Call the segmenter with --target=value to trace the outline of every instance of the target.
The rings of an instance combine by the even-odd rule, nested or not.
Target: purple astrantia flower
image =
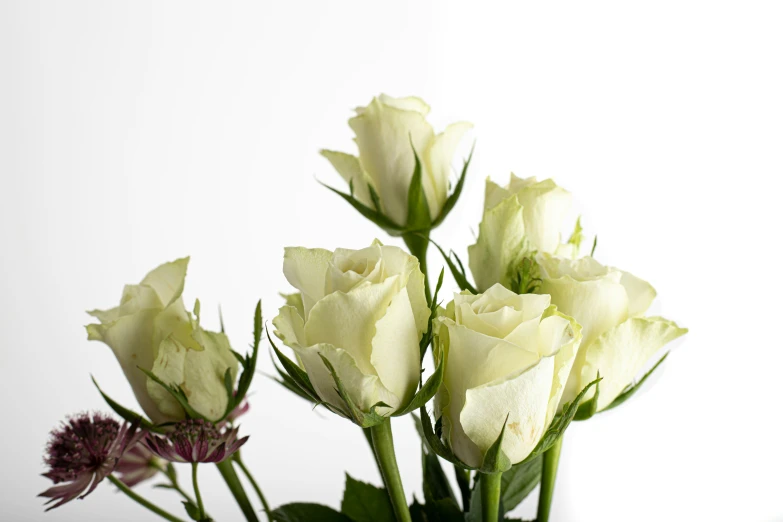
[[[53,430],[46,451],[45,463],[51,468],[43,475],[57,484],[39,495],[51,499],[45,503],[57,502],[46,511],[60,506],[78,497],[83,498],[93,491],[102,480],[114,471],[118,462],[128,447],[137,443],[144,435],[143,431],[137,431],[138,424],[120,424],[111,418],[99,413],[91,415],[84,413],[70,418],[58,429]]]
[[[153,454],[140,440],[132,447],[128,449],[116,465],[115,470],[118,479],[122,481],[127,487],[133,487],[141,482],[149,479],[153,477],[165,467],[166,463]]]
[[[228,415],[226,420],[234,423],[240,417],[248,412],[250,408],[248,400],[244,399],[240,404],[236,406],[232,412]]]
[[[247,441],[248,437],[237,439],[238,429],[220,429],[210,422],[199,419],[181,421],[174,426],[174,430],[165,436],[161,436],[149,434],[145,440],[145,444],[153,453],[166,460],[174,462],[193,463],[221,462],[232,455]]]

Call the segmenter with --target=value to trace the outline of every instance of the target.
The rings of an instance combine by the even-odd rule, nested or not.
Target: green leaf
[[[430,314],[428,318],[427,330],[420,341],[420,361],[423,361],[427,348],[431,344],[433,337],[433,329],[432,325],[434,320],[437,316],[437,310],[439,305],[438,300],[439,292],[442,286],[444,274],[444,269],[441,269],[433,297],[430,304]]]
[[[438,458],[435,454],[427,451],[425,446],[422,444],[422,456],[423,490],[426,502],[427,504],[441,500],[450,500],[458,507],[457,500]]]
[[[95,378],[91,376],[92,381],[99,392],[110,408],[122,418],[131,423],[139,421],[142,428],[156,433],[165,433],[165,430],[158,428],[140,414],[126,408],[115,401],[102,391]]]
[[[420,160],[411,139],[411,147],[413,151],[415,161],[415,165],[408,191],[408,202],[406,228],[409,231],[428,230],[431,225],[431,218],[429,212],[429,207],[423,185],[422,176],[422,168]]]
[[[237,357],[241,364],[243,370],[237,381],[236,392],[228,391],[233,389],[231,377],[228,371],[224,377],[225,384],[229,400],[226,410],[220,420],[227,418],[242,402],[246,396],[255,375],[263,327],[261,302],[260,299],[257,303],[254,314],[253,344],[251,354]]]
[[[188,501],[181,501],[188,515],[192,520],[197,521],[201,521],[199,510],[197,506]]]
[[[590,419],[597,411],[599,392],[599,383],[596,383],[594,396],[584,403],[580,404],[574,417],[574,420],[580,421]],[[598,372],[596,377],[600,379],[600,372]]]
[[[601,411],[606,411],[616,407],[622,404],[630,398],[637,392],[647,379],[663,362],[668,356],[670,352],[667,352],[646,374],[636,383],[625,388],[617,398],[605,408]]]
[[[502,444],[509,415],[508,414],[498,437],[494,443],[490,447],[485,454],[482,463],[480,472],[489,474],[507,471],[512,466],[510,461],[502,449]]]
[[[421,408],[434,397],[443,380],[444,372],[444,361],[445,357],[441,357],[437,367],[434,372],[426,382],[414,396],[406,407],[393,414],[393,416],[401,416],[412,412]]]
[[[390,219],[378,211],[371,209],[357,200],[357,199],[349,194],[344,193],[325,184],[318,181],[325,187],[341,197],[349,203],[365,217],[380,227],[392,236],[399,236],[404,229],[395,223]],[[373,200],[375,204],[375,198]]]
[[[278,522],[310,522],[314,521],[327,522],[352,522],[349,517],[326,506],[310,503],[292,503],[280,507],[272,511],[272,519]]]
[[[183,409],[187,417],[191,419],[197,419],[208,420],[190,406],[187,396],[180,386],[175,387],[163,381],[152,372],[142,368],[138,367],[144,374],[165,389],[179,404]]]
[[[461,262],[458,257],[453,251],[447,256],[443,249],[438,244],[431,240],[430,240],[434,246],[438,249],[450,270],[451,273],[460,290],[467,290],[474,294],[477,294],[477,290],[468,282],[466,274]],[[453,263],[449,255],[454,255],[459,267]]]
[[[440,225],[448,215],[456,204],[462,191],[468,168],[472,158],[475,147],[475,141],[469,155],[464,164],[463,169],[453,192],[446,200],[439,216],[432,223],[431,228],[434,228]]]
[[[353,479],[350,475],[346,474],[346,481],[344,494],[341,506],[341,512],[355,522],[395,522],[395,515],[387,491],[383,489]]]
[[[572,402],[565,404],[561,412],[557,414],[537,445],[523,463],[531,460],[542,454],[554,445],[557,440],[561,437],[576,414],[581,400],[591,387],[600,382],[601,378],[599,378],[586,385]]]
[[[573,231],[567,242],[569,244],[574,245],[578,250],[583,240],[583,229],[581,225],[581,215],[577,220]]]
[[[334,411],[338,411],[358,425],[363,428],[368,428],[376,425],[389,419],[375,412],[378,407],[389,407],[386,403],[379,402],[372,406],[369,412],[364,412],[356,406],[343,384],[332,364],[323,354],[319,353],[319,356],[330,373],[335,383],[336,390],[347,407],[348,411],[344,411],[337,405],[331,405]]]
[[[267,337],[273,350],[284,369],[293,382],[299,387],[302,392],[309,396],[311,401],[316,403],[320,403],[318,396],[313,387],[305,371],[301,369],[298,365],[293,362],[280,351],[272,340],[267,328]]]
[[[507,511],[511,511],[525,499],[539,483],[541,479],[543,456],[539,455],[531,460],[514,465],[502,475],[501,484],[501,501],[504,507]]]
[[[424,406],[420,408],[420,416],[422,431],[424,436],[424,440],[430,450],[440,457],[454,464],[456,464],[466,469],[474,469],[460,461],[446,445],[441,441],[440,437],[433,428],[429,415]],[[440,422],[439,418],[436,425]]]

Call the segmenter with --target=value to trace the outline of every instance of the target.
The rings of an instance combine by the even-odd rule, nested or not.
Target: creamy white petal
[[[528,186],[516,193],[519,201],[524,210],[525,229],[528,239],[535,249],[540,252],[555,252],[560,242],[560,232],[563,221],[571,205],[571,194],[557,185],[551,180],[546,180]]]
[[[401,401],[396,396],[383,386],[378,376],[364,374],[358,367],[354,358],[346,351],[326,343],[307,347],[300,347],[295,349],[316,392],[323,401],[340,408],[346,408],[336,389],[335,381],[320,357],[319,353],[326,357],[332,365],[355,405],[364,412],[368,412],[378,401],[389,405],[392,409],[378,408],[377,412],[383,414],[398,409]]]
[[[513,464],[520,462],[526,458],[538,443],[546,428],[547,413],[554,372],[554,357],[547,357],[542,359],[531,368],[483,385],[467,390],[465,404],[460,415],[460,423],[466,435],[478,450],[478,455],[482,456],[497,439],[508,415],[508,420],[502,446],[503,450]],[[476,458],[476,453],[468,452],[470,460],[465,463],[475,466],[481,465],[481,460]],[[460,447],[465,444],[460,440]]]
[[[599,371],[602,378],[598,402],[599,411],[609,405],[635,377],[652,357],[667,343],[687,333],[687,329],[678,327],[675,323],[658,317],[633,317],[608,331],[587,347],[584,364],[581,370],[582,386],[593,380]],[[592,396],[592,391],[586,399]]]
[[[423,156],[427,166],[424,187],[432,219],[438,218],[448,195],[449,181],[453,171],[452,166],[455,152],[465,133],[474,126],[467,122],[458,122],[450,125],[440,134],[436,136],[431,146]]]
[[[321,155],[325,157],[349,185],[353,184],[353,193],[357,200],[369,208],[374,209],[374,207],[368,186],[373,182],[366,173],[362,170],[358,157],[346,153],[324,149],[320,151]]]
[[[584,345],[588,345],[601,334],[628,318],[628,298],[624,287],[619,283],[608,277],[585,281],[578,281],[569,276],[565,276],[555,279],[545,278],[540,286],[536,291],[541,294],[550,294],[551,302],[563,313],[574,318],[583,327]]]
[[[566,391],[566,387],[582,341],[582,327],[572,318],[561,313],[554,307],[550,307],[545,314],[545,318],[542,322],[541,337],[543,346],[540,351],[551,353],[557,351],[554,355],[554,374],[547,412],[546,426],[550,424],[558,410]],[[562,337],[558,340],[557,335],[560,331],[563,319],[569,322],[562,332]]]
[[[507,188],[502,187],[487,177],[485,183],[485,192],[484,209],[485,211],[494,207],[504,200],[513,195]]]
[[[362,169],[369,175],[378,191],[386,215],[399,225],[405,225],[407,220],[407,196],[415,164],[412,145],[421,159],[423,151],[427,150],[434,138],[434,132],[422,113],[416,111],[399,109],[383,103],[376,98],[357,116],[349,120],[349,124],[355,133]]]
[[[303,346],[307,345],[304,330],[304,320],[301,316],[299,311],[293,306],[284,306],[279,309],[278,315],[274,318],[272,322],[275,328],[274,334],[283,341],[288,347]]]
[[[479,236],[477,242],[468,248],[469,260],[469,266],[479,292],[484,292],[497,282],[509,288],[511,281],[511,273],[509,269],[515,265],[524,253],[525,247],[525,223],[521,206],[516,197],[509,197],[494,207],[484,212],[483,218],[479,226]]]
[[[165,306],[181,296],[183,289],[189,261],[189,257],[185,257],[168,263],[164,263],[147,274],[140,284],[152,287],[159,297],[164,306]]]
[[[421,98],[413,96],[403,97],[394,97],[384,94],[380,94],[378,98],[384,105],[407,111],[414,111],[426,116],[430,113],[430,106]]]
[[[629,298],[629,316],[634,317],[643,315],[652,303],[656,296],[656,292],[652,286],[647,282],[627,272],[620,271],[622,276],[620,282],[625,288]]]
[[[394,296],[402,290],[399,286],[399,276],[392,276],[379,284],[363,283],[347,293],[335,292],[326,296],[315,304],[305,322],[305,335],[308,345],[327,343],[345,350],[354,358],[359,368],[364,374],[372,375],[376,373],[371,363],[372,340],[375,335],[375,326],[378,320],[383,317]]]
[[[324,249],[310,249],[299,247],[287,247],[285,251],[283,267],[284,274],[289,283],[301,292],[306,317],[314,304],[324,296],[327,271],[333,254],[329,251]]]
[[[400,399],[402,404],[407,404],[415,393],[420,377],[420,354],[419,341],[422,335],[417,328],[413,311],[407,291],[399,291],[392,300],[384,316],[379,319],[375,325],[375,335],[372,340],[371,363],[384,386]]]
[[[151,371],[155,356],[152,344],[154,333],[154,321],[159,309],[143,309],[133,313],[120,317],[115,321],[105,324],[92,324],[87,326],[88,340],[100,340],[111,347],[140,405],[149,418],[154,422],[164,422],[168,419],[158,410],[157,406],[147,392],[146,382],[147,377],[138,367]]]

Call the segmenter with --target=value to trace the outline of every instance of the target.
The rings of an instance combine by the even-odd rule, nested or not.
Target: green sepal
[[[354,423],[363,428],[370,428],[388,420],[388,417],[379,414],[375,411],[381,407],[390,408],[389,405],[382,402],[378,402],[371,407],[369,412],[364,412],[356,406],[343,384],[332,364],[323,354],[319,353],[319,356],[330,373],[335,383],[337,393],[343,401],[348,411],[344,410],[337,405],[329,405],[333,411],[338,412],[347,418],[351,419]]]
[[[201,521],[200,514],[198,507],[191,502],[187,501],[182,501],[184,508],[191,520],[197,521]]]
[[[279,379],[273,375],[266,375],[271,379],[293,393],[309,402],[318,404],[317,402],[309,393],[305,391],[277,364],[270,350],[270,359],[279,377]]]
[[[132,423],[138,421],[143,429],[157,433],[165,433],[165,430],[157,427],[141,415],[119,404],[102,391],[95,378],[91,376],[92,381],[99,392],[110,408],[122,418],[127,421]]]
[[[341,505],[341,512],[355,522],[395,522],[395,516],[388,492],[383,488],[378,488],[374,486],[354,479],[346,473],[346,479],[345,488]]]
[[[535,488],[539,483],[541,479],[543,457],[540,455],[530,460],[514,465],[502,475],[501,484],[501,502],[503,506],[507,511],[511,511],[525,499]]]
[[[311,522],[316,520],[322,522],[352,522],[351,518],[326,506],[312,503],[293,503],[291,504],[283,505],[272,511],[271,515],[271,519],[277,522]]]
[[[574,420],[580,421],[589,419],[596,414],[598,405],[599,390],[599,383],[596,383],[594,396],[584,403],[580,404],[574,417]],[[600,378],[600,372],[597,372],[597,378]]]
[[[380,227],[389,234],[393,236],[401,236],[405,228],[399,226],[383,214],[378,210],[373,210],[357,200],[354,196],[345,193],[318,181],[325,187],[341,197],[349,203],[366,218]],[[377,202],[377,194],[372,198],[375,205],[379,204],[379,199]],[[374,193],[371,190],[371,195]]]
[[[595,385],[603,378],[597,378],[582,389],[582,391],[569,403],[565,404],[561,412],[556,415],[539,442],[528,457],[523,462],[527,462],[541,455],[551,448],[564,433],[576,414],[581,400],[593,385]]]
[[[276,346],[272,339],[267,328],[267,337],[274,352],[286,373],[291,380],[309,400],[317,404],[321,402],[310,380],[305,371],[283,354]],[[284,374],[278,368],[279,373]]]
[[[431,228],[435,228],[441,224],[455,206],[461,194],[464,184],[469,165],[471,161],[475,147],[475,141],[469,155],[465,162],[460,176],[452,194],[446,199],[439,215],[432,223]]]
[[[577,218],[574,229],[567,242],[567,243],[575,246],[578,250],[584,238],[583,233],[583,229],[581,225],[581,216]]]
[[[443,442],[440,437],[433,428],[429,415],[423,405],[420,409],[420,416],[422,431],[426,443],[431,450],[437,455],[447,461],[464,469],[473,470],[477,469],[462,462]],[[440,422],[440,418],[436,422],[436,427]],[[436,431],[440,432],[439,427]]]
[[[464,267],[456,254],[452,250],[448,256],[443,249],[438,244],[431,240],[430,241],[439,251],[450,270],[451,273],[460,290],[467,290],[474,294],[478,293],[474,286],[469,283],[467,277]],[[459,266],[455,265],[450,256],[453,255],[456,261]]]
[[[590,257],[593,257],[597,246],[597,234],[594,238],[593,244],[591,250]]]
[[[444,274],[444,269],[441,269],[435,290],[435,292],[429,305],[430,309],[430,314],[428,318],[427,330],[423,335],[420,341],[420,362],[423,361],[427,348],[431,344],[433,337],[433,326],[432,328],[433,321],[437,316],[439,306],[438,299],[439,292],[442,286]]]
[[[431,229],[431,218],[429,212],[429,207],[423,185],[421,162],[411,139],[411,147],[414,155],[415,165],[408,191],[406,227],[407,231],[424,231]]]
[[[261,302],[259,299],[254,312],[254,317],[253,340],[252,351],[250,355],[241,356],[235,352],[233,353],[242,366],[243,370],[237,381],[236,391],[233,390],[233,383],[228,368],[224,377],[224,382],[228,396],[228,401],[226,409],[220,420],[221,421],[228,417],[242,402],[246,396],[255,374],[261,339],[263,328]]]
[[[655,364],[637,383],[629,385],[615,398],[615,400],[602,410],[602,412],[609,410],[621,405],[636,393],[647,379],[663,362],[671,352],[668,352],[660,358]]]
[[[489,474],[500,473],[504,472],[511,468],[511,463],[509,459],[502,449],[502,444],[509,415],[507,413],[503,426],[497,439],[485,453],[480,470],[481,473]]]
[[[444,357],[441,357],[439,362],[434,372],[429,378],[421,387],[408,404],[403,408],[394,413],[393,416],[402,416],[424,407],[434,396],[438,390],[443,380],[444,374]]]
[[[186,416],[190,419],[194,419],[209,420],[192,408],[189,404],[187,396],[180,386],[175,387],[166,383],[149,370],[138,367],[146,376],[165,389],[179,404],[185,412]]]

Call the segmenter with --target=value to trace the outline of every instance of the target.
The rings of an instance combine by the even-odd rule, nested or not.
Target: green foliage
[[[395,416],[401,416],[421,408],[434,397],[443,380],[444,372],[444,358],[442,356],[433,374],[419,390],[407,405],[393,414]]]
[[[478,293],[474,286],[468,281],[465,269],[458,256],[452,250],[447,256],[443,249],[438,244],[431,240],[430,241],[440,252],[460,290],[467,290],[474,294]],[[453,255],[456,263],[450,259]]]
[[[91,376],[92,381],[99,392],[110,408],[122,418],[130,423],[139,422],[141,427],[146,430],[158,433],[163,433],[166,431],[161,428],[157,427],[148,420],[143,417],[142,415],[122,406],[102,391],[95,378]]]
[[[506,511],[511,511],[527,497],[539,483],[541,479],[542,466],[543,456],[539,455],[533,459],[514,465],[507,471],[503,473],[501,487],[501,502]]]
[[[297,394],[319,405],[320,400],[312,385],[310,380],[305,371],[287,357],[277,348],[270,335],[267,328],[267,337],[274,352],[285,371],[277,369],[283,379],[283,385],[294,391],[294,387],[299,390]]]
[[[520,261],[510,268],[510,278],[512,287],[511,290],[519,294],[523,294],[534,293],[537,288],[541,285],[542,281],[539,266],[535,259],[536,252],[532,252],[530,255],[523,257]]]
[[[341,508],[341,512],[355,522],[395,522],[395,515],[387,492],[384,488],[380,488],[355,480],[346,473],[346,483]]]
[[[408,232],[413,231],[425,231],[431,229],[431,218],[429,212],[429,207],[423,185],[422,174],[422,166],[418,155],[411,140],[411,147],[413,151],[415,161],[415,165],[408,192],[408,202],[406,228]]]
[[[656,363],[637,383],[627,386],[614,401],[601,411],[606,411],[619,406],[632,397],[641,387],[647,379],[663,362],[668,356],[670,352],[668,352],[658,360]]]
[[[437,311],[440,304],[438,300],[439,293],[442,286],[444,274],[444,269],[442,269],[437,282],[434,295],[429,304],[430,310],[430,314],[428,320],[427,330],[422,337],[420,344],[420,360],[423,360],[427,347],[431,344],[433,337],[433,322],[437,315]]]
[[[293,503],[279,507],[272,512],[272,519],[277,522],[311,522],[315,521],[326,522],[352,522],[351,518],[326,506],[312,503]]]
[[[469,165],[471,161],[475,147],[475,141],[469,155],[465,162],[460,176],[452,194],[447,199],[438,217],[432,222],[432,228],[435,228],[441,224],[455,206],[461,194]]]
[[[319,356],[330,373],[335,383],[336,390],[347,408],[342,408],[338,405],[330,405],[332,410],[339,413],[347,418],[351,419],[354,423],[363,428],[367,428],[375,426],[388,420],[387,417],[381,415],[376,412],[377,408],[384,407],[389,409],[388,405],[382,402],[378,402],[371,407],[369,412],[364,412],[356,406],[343,384],[332,364],[326,357],[319,353]]]
[[[485,454],[482,463],[480,470],[483,473],[490,474],[507,471],[512,466],[510,461],[502,449],[502,444],[509,415],[508,414],[498,437]]]
[[[584,403],[580,404],[574,417],[574,420],[580,421],[589,419],[596,414],[597,410],[599,394],[600,391],[599,386],[600,383],[596,383],[594,396]],[[597,373],[597,378],[600,379],[600,372]]]
[[[188,419],[197,419],[208,420],[190,406],[188,398],[185,392],[179,385],[175,386],[166,383],[149,370],[138,367],[145,375],[166,390],[178,403],[183,409]]]
[[[584,238],[583,235],[583,229],[581,225],[581,217],[579,217],[575,223],[575,227],[572,233],[567,242],[567,243],[575,246],[578,250]]]

